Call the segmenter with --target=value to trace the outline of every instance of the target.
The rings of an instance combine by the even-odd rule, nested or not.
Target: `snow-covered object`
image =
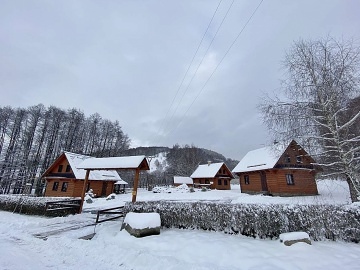
[[[109,195],[106,197],[106,200],[111,200],[116,198],[116,194],[113,193]]]
[[[190,188],[185,184],[183,184],[179,185],[179,186],[175,188],[176,192],[185,193],[190,192]]]
[[[174,177],[174,184],[188,184],[192,185],[193,183],[193,179],[191,177],[175,176]]]
[[[190,177],[193,178],[211,178],[215,177],[216,173],[220,170],[221,166],[225,163],[222,162],[220,163],[214,163],[199,165],[197,168]]]
[[[160,215],[157,213],[138,213],[130,212],[126,214],[126,216],[123,222],[129,225],[134,229],[141,229],[159,227],[161,226],[161,222]]]
[[[172,191],[173,190],[169,187],[163,187],[155,186],[154,188],[153,186],[152,192],[155,193],[171,193]]]
[[[249,151],[232,171],[235,173],[252,171],[268,169],[273,168],[280,158],[285,149],[282,144],[280,145],[264,147],[256,150]]]
[[[65,155],[74,174],[76,179],[85,179],[86,171],[86,170],[79,168],[78,165],[85,161],[90,159],[94,159],[95,158],[89,156],[77,154],[69,152],[64,152]],[[108,170],[91,170],[89,176],[89,180],[102,180],[115,181],[122,180],[116,171]]]
[[[93,203],[93,198],[88,194],[86,194],[84,199],[86,203]]]
[[[281,243],[282,241],[286,246],[290,246],[294,244],[299,242],[303,242],[311,245],[311,241],[309,235],[305,232],[290,232],[286,233],[282,233],[279,237]]]
[[[148,164],[146,159],[147,158],[143,155],[139,156],[130,156],[118,157],[96,158],[90,158],[85,160],[80,164],[76,167],[79,169],[120,169],[118,168],[127,169],[135,169],[139,167],[141,163],[145,160],[146,163],[148,167]]]

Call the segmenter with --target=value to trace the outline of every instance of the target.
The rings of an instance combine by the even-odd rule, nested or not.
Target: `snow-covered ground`
[[[81,223],[90,213],[62,218],[47,218],[31,216],[27,216],[0,211],[0,269],[22,270],[60,269],[185,269],[320,269],[359,269],[360,251],[360,244],[327,241],[319,242],[313,242],[311,246],[304,243],[298,243],[288,247],[276,240],[266,240],[254,239],[239,235],[229,235],[219,232],[211,232],[196,230],[162,229],[160,235],[138,238],[129,235],[125,230],[120,231],[121,221],[104,222],[95,227],[87,227],[50,236],[46,241],[33,236],[34,233],[43,231],[50,228],[56,223],[73,222],[77,220]],[[97,233],[92,240],[83,240],[77,238],[95,232]]]
[[[306,196],[284,197],[256,195],[249,195],[240,192],[240,185],[232,185],[230,190],[212,190],[204,192],[196,189],[196,192],[190,193],[178,188],[161,188],[165,192],[157,193],[150,192],[145,189],[138,189],[137,201],[154,201],[161,200],[184,201],[207,201],[237,203],[250,203],[273,204],[348,204],[351,202],[348,187],[345,181],[322,180],[318,182],[318,187],[319,195],[315,196]],[[101,198],[95,199],[94,203],[84,205],[84,211],[88,211],[119,206],[131,201],[132,198],[131,191],[127,191],[129,193],[117,195],[115,200],[106,201],[106,198]]]
[[[97,199],[91,204],[85,204],[85,214],[56,218],[50,218],[13,214],[9,212],[0,211],[0,269],[166,269],[359,269],[360,253],[360,245],[351,243],[325,241],[313,242],[311,246],[304,243],[298,243],[288,247],[276,240],[265,240],[255,239],[239,235],[228,235],[221,232],[212,232],[196,230],[162,229],[160,235],[147,237],[139,239],[129,235],[125,230],[120,231],[121,221],[117,220],[76,229],[75,224],[88,224],[94,221],[95,215],[89,210],[119,206],[131,200],[131,193],[117,195],[114,200]],[[183,200],[226,201],[230,203],[298,203],[302,204],[323,203],[349,204],[348,191],[344,182],[337,182],[322,181],[319,185],[320,196],[286,198],[263,196],[253,196],[241,194],[239,188],[232,187],[230,191],[214,191],[187,193],[172,188],[172,193],[154,193],[144,190],[140,190],[137,200]],[[96,232],[92,240],[83,240],[78,238]],[[35,236],[49,231],[54,232],[45,237],[46,241]],[[56,230],[65,227],[75,229],[62,232]]]

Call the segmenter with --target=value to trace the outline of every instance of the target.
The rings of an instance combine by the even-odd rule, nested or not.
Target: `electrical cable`
[[[224,55],[207,80],[195,98],[181,118],[181,119],[178,123],[167,135],[168,135],[175,131],[179,126],[182,122],[192,106],[203,91],[207,84],[210,80],[222,62],[236,42],[244,30],[255,14],[261,5],[264,0],[261,0],[260,2],[242,28],[236,37],[227,50]]]
[[[216,31],[204,54],[192,77],[183,94],[181,97],[181,98],[168,122],[168,124],[170,123],[178,109],[181,103],[191,84],[198,71],[204,60],[209,50],[215,39],[229,12],[232,7],[235,0],[233,0],[228,9]],[[164,129],[164,132],[168,126],[167,124]]]

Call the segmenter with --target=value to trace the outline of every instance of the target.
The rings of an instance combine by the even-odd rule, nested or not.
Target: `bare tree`
[[[260,105],[264,121],[272,132],[275,140],[285,140],[296,138],[307,145],[319,164],[323,167],[328,176],[339,176],[345,178],[349,186],[352,202],[360,200],[359,163],[360,137],[358,125],[360,118],[360,112],[359,107],[350,106],[359,94],[359,72],[360,50],[352,40],[339,42],[329,37],[323,40],[313,41],[301,40],[295,43],[287,54],[283,63],[288,76],[283,82],[282,97],[268,98]]]

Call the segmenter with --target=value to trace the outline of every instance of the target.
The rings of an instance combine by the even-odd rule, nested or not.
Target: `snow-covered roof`
[[[145,160],[147,164],[146,156],[143,155],[139,156],[129,156],[117,157],[95,158],[90,158],[85,160],[80,164],[78,164],[77,168],[80,169],[135,169],[139,167],[144,160]]]
[[[191,177],[175,176],[174,177],[174,184],[193,184],[193,179]]]
[[[190,177],[193,178],[211,178],[215,177],[215,176],[221,167],[224,163],[222,162],[220,163],[212,163],[208,164],[200,165],[198,167],[193,173]]]
[[[259,149],[253,150],[248,152],[244,157],[232,171],[232,172],[237,173],[244,172],[261,170],[273,168],[279,160],[285,149],[282,144],[276,147],[272,146],[264,147]]]
[[[119,180],[114,184],[120,184],[127,185],[129,184],[125,181],[123,180]]]
[[[78,168],[77,166],[82,163],[82,162],[93,158],[89,156],[77,154],[69,152],[64,152],[65,155],[74,174],[76,179],[85,179],[86,171],[86,170]],[[102,170],[100,171],[96,170],[92,170],[94,171],[90,171],[89,178],[89,180],[105,180],[116,181],[121,180],[121,179],[117,172],[112,170]]]

